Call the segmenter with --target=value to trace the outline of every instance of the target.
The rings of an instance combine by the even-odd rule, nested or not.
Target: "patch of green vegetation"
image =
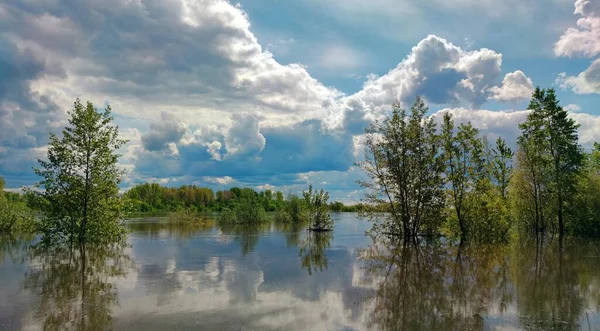
[[[196,212],[188,209],[172,212],[167,216],[167,223],[172,226],[187,226],[208,227],[214,225],[214,220],[200,215]]]
[[[269,220],[268,216],[262,205],[248,196],[247,198],[243,199],[236,204],[232,210],[228,209],[223,210],[219,218],[219,223],[234,224],[258,224],[263,223]]]
[[[0,233],[9,234],[19,234],[34,233],[37,229],[38,224],[35,213],[27,206],[26,202],[21,195],[9,192],[4,192],[4,179],[0,176]]]

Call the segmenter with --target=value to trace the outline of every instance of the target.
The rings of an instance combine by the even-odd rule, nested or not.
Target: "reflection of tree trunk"
[[[538,233],[540,234],[536,234],[536,251],[535,272],[535,276],[536,284],[539,277],[541,277],[542,271],[543,248],[544,242],[544,233]]]
[[[85,331],[85,321],[86,311],[85,306],[87,290],[86,273],[86,262],[87,264],[86,255],[86,250],[85,245],[80,245],[80,254],[82,267],[81,268],[81,306],[81,318],[80,329]]]
[[[406,292],[408,288],[408,275],[407,275],[410,258],[410,244],[404,240],[403,246],[402,263],[401,271],[400,272],[400,276],[402,280],[401,289],[398,290],[398,300],[395,302],[400,302],[400,296],[402,296],[402,308],[401,306],[402,314],[402,330],[406,324],[407,314],[407,297]]]
[[[452,293],[451,308],[450,306],[451,313],[454,313],[452,306],[456,299],[463,301],[462,298],[458,298],[455,296],[462,294],[464,295],[464,272],[462,262],[462,251],[464,246],[464,242],[461,238],[457,251],[454,266],[453,278],[454,290]],[[466,311],[466,301],[464,302],[465,306]]]
[[[559,242],[560,247],[558,253],[558,268],[557,283],[556,287],[557,291],[557,302],[559,303],[558,308],[559,309],[558,314],[565,313],[565,310],[563,304],[566,304],[567,302],[563,296],[563,294],[567,294],[563,290],[563,260],[562,239],[562,235]],[[565,316],[569,316],[572,314],[566,313]]]

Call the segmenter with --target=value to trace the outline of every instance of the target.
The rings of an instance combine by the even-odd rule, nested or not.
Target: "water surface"
[[[365,233],[371,226],[352,214],[335,214],[335,232],[311,234],[301,228],[273,224],[203,228],[170,228],[159,218],[132,219],[128,224],[131,230],[126,246],[78,247],[70,249],[35,246],[35,240],[2,238],[0,249],[0,330],[193,330],[454,330],[600,330],[598,307],[600,300],[600,253],[596,242],[568,241],[561,252],[553,239],[525,240],[507,245],[470,245],[442,242],[422,243],[417,247],[387,242],[375,244]]]

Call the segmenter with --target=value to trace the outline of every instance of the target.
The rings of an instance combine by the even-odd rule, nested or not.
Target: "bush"
[[[234,209],[236,216],[237,221],[241,223],[245,223],[258,224],[264,222],[268,220],[266,212],[263,206],[257,202],[252,201],[248,200],[244,200],[239,204]]]
[[[233,210],[227,209],[223,209],[219,218],[219,222],[223,223],[238,224],[257,224],[262,223],[268,220],[266,212],[263,206],[259,203],[255,201],[245,199],[236,205]]]
[[[314,191],[311,184],[308,191],[303,192],[304,203],[307,209],[308,217],[310,224],[310,230],[315,231],[329,231],[333,230],[333,222],[330,216],[327,203],[330,195],[322,189],[319,191]]]
[[[297,196],[291,194],[280,212],[276,215],[276,219],[278,222],[298,224],[304,223],[308,221],[308,217],[306,205],[305,201]]]
[[[292,223],[292,219],[289,213],[285,210],[279,210],[275,215],[275,221],[281,223]]]
[[[13,202],[5,199],[0,202],[0,233],[34,233],[37,229],[36,217],[33,211],[27,207],[25,203],[21,202]]]
[[[230,209],[224,208],[221,212],[221,213],[219,217],[219,222],[224,223],[230,224],[234,224],[238,222],[237,221],[236,213]]]

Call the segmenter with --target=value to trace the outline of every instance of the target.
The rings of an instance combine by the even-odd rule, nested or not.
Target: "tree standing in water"
[[[329,198],[329,194],[322,189],[318,191],[313,191],[312,185],[310,185],[309,190],[303,192],[303,196],[310,224],[310,231],[329,231],[333,230],[333,222],[330,216],[327,202]]]
[[[583,153],[578,143],[577,130],[579,126],[559,104],[554,89],[542,89],[538,87],[534,92],[528,108],[531,112],[528,116],[527,121],[519,125],[522,133],[518,140],[520,156],[517,165],[523,176],[517,178],[529,179],[531,183],[533,201],[535,208],[535,231],[544,231],[549,220],[557,220],[558,233],[561,238],[565,233],[565,208],[572,204],[574,190],[583,162]],[[544,205],[547,198],[553,201],[550,208],[546,211]]]
[[[446,170],[445,168],[446,179],[450,188],[450,198],[460,229],[462,239],[467,239],[476,221],[473,216],[475,209],[481,204],[476,201],[481,199],[482,192],[479,192],[478,187],[481,182],[486,176],[484,153],[484,145],[482,141],[479,137],[479,130],[473,127],[471,123],[464,124],[460,124],[455,133],[454,122],[450,113],[446,112],[443,117],[442,132],[441,138],[443,143],[443,153]]]
[[[368,189],[365,201],[372,205],[385,205],[390,213],[383,215],[377,212],[367,215],[375,222],[374,229],[379,232],[392,235],[402,235],[406,238],[415,238],[418,234],[435,232],[439,225],[444,204],[442,175],[443,167],[443,159],[439,152],[440,139],[436,132],[435,120],[426,116],[428,109],[423,99],[418,96],[409,113],[397,103],[393,105],[392,115],[383,121],[374,123],[366,131],[365,160],[359,163],[360,168],[369,176],[370,180],[358,182],[362,187]]]
[[[113,120],[110,105],[102,112],[98,112],[92,103],[88,101],[85,107],[77,98],[73,110],[69,112],[69,125],[62,131],[62,139],[51,133],[47,156],[48,160],[37,160],[42,168],[34,169],[35,173],[43,178],[37,186],[43,190],[39,194],[44,198],[42,230],[45,239],[53,241],[102,241],[120,237],[124,232],[124,228],[120,223],[122,208],[122,203],[118,193],[118,187],[123,173],[117,165],[119,155],[117,151],[126,141],[118,138],[118,127],[111,124]]]

